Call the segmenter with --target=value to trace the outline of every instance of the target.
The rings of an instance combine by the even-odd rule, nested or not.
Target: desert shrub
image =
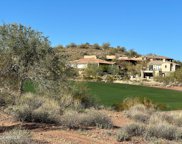
[[[0,136],[0,143],[3,144],[33,144],[33,142],[31,138],[31,133],[29,131],[25,130],[18,129],[14,129],[10,131],[8,131],[4,133]]]
[[[139,105],[135,105],[129,108],[131,109],[128,110],[134,111],[147,112],[148,112],[148,110],[145,105],[141,104],[137,104]]]
[[[113,106],[115,110],[119,111],[124,110],[126,110],[136,105],[141,104],[145,106],[147,108],[162,109],[166,109],[166,106],[161,104],[157,104],[155,103],[151,100],[147,98],[143,97],[127,97],[129,98],[125,98],[122,102],[117,104]]]
[[[126,131],[120,130],[118,134],[117,135],[117,141],[121,142],[124,141],[128,141],[132,138],[131,137]]]
[[[155,104],[155,109],[160,110],[168,110],[169,108],[166,104],[158,103]]]
[[[103,80],[101,76],[97,76],[96,79],[97,82],[101,82]]]
[[[107,75],[105,81],[109,83],[111,83],[115,80],[114,76],[110,75]]]
[[[166,113],[165,116],[167,122],[177,126],[180,127],[182,127],[182,113],[180,112],[172,112],[170,113]],[[170,118],[171,119],[168,118],[169,116]]]
[[[5,107],[9,105],[11,105],[15,103],[15,96],[7,93],[1,92],[0,93],[0,107],[4,106]]]
[[[145,126],[141,124],[135,123],[127,125],[124,127],[123,126],[117,136],[117,140],[120,141],[130,140],[131,137],[136,136],[143,136],[145,132]]]
[[[171,117],[171,119],[169,120],[167,119],[166,121],[170,123],[179,127],[182,127],[182,112],[178,111],[174,112],[175,111],[172,112],[168,113],[170,112],[166,113],[165,112],[165,117]]]
[[[163,112],[164,113],[158,112],[157,112],[152,115],[151,116],[149,122],[152,124],[156,124],[160,122],[165,122],[170,124],[175,125],[179,127],[182,127],[182,113],[178,112],[165,113]]]
[[[147,123],[150,117],[150,116],[141,112],[140,112],[133,114],[131,118],[138,122]]]
[[[65,113],[61,118],[60,124],[68,128],[74,129],[83,128],[91,126],[95,126],[101,128],[111,128],[112,126],[112,122],[109,117],[108,117],[104,114],[101,113],[94,110],[87,110],[87,111],[80,113],[76,111],[71,111],[65,112]]]
[[[161,113],[157,112],[153,114],[152,114],[149,120],[149,124],[156,124],[160,123],[165,122],[164,118],[163,118]]]
[[[29,93],[26,94],[21,96],[20,99],[17,100],[16,105],[13,106],[11,110],[16,118],[22,121],[35,122],[52,123],[56,123],[59,121],[60,111],[60,107],[58,103],[55,100],[44,97],[39,96]]]
[[[167,85],[168,84],[174,83],[178,83],[181,84],[182,82],[182,68],[179,69],[172,73],[168,76],[164,77],[156,77],[155,80],[161,82],[162,82]]]
[[[143,136],[146,140],[152,141],[156,140],[161,139],[165,140],[164,144],[167,141],[176,140],[178,141],[182,139],[182,128],[180,127],[181,125],[181,113],[177,112],[170,112],[172,113],[166,112],[157,112],[152,109],[151,110],[146,108],[144,105],[137,105],[133,107],[132,107],[124,113],[127,117],[131,118],[136,121],[144,123],[143,128],[140,126],[135,124],[131,125],[127,125],[126,127],[123,127],[117,137],[118,141],[130,140],[132,136],[137,136],[137,132],[139,136]]]
[[[78,103],[78,100],[83,108],[88,108],[94,106],[95,106],[96,102],[94,98],[88,94],[88,89],[85,85],[85,83],[81,82],[77,82],[73,84],[72,85],[72,86],[70,90],[70,94],[72,97],[74,101],[75,99]]]
[[[154,139],[156,138],[152,139],[151,142],[150,140],[148,144],[179,144],[179,142],[166,140],[164,139]]]
[[[81,103],[79,99],[74,99],[72,95],[68,94],[63,96],[59,99],[59,102],[60,108],[63,112],[64,111],[68,109],[71,109],[78,110],[78,111],[84,108],[84,107]]]
[[[96,77],[101,75],[102,71],[103,70],[99,67],[97,66],[99,65],[92,64],[88,65],[88,66],[85,70],[84,68],[83,77],[85,79],[96,79]]]
[[[90,121],[93,121],[93,126],[96,126],[100,128],[112,128],[113,125],[111,119],[106,115],[100,112],[98,112],[94,110],[90,110],[86,113],[88,113]]]
[[[22,92],[25,93],[31,92],[32,93],[36,93],[36,91],[38,86],[39,85],[29,79],[26,80],[24,80],[22,86]]]
[[[151,124],[153,124],[164,123],[162,122],[167,123],[171,123],[172,125],[173,121],[173,116],[172,116],[168,114],[159,112],[156,112],[152,114],[149,120],[150,125]]]
[[[117,140],[119,141],[123,141],[130,140],[132,137],[137,136],[142,136],[147,140],[151,141],[163,139],[164,140],[181,140],[182,138],[182,129],[176,127],[176,126],[163,122],[164,123],[159,122],[158,124],[154,124],[146,125],[138,124],[136,123],[127,125],[121,129],[117,136]]]
[[[177,139],[177,131],[178,133],[177,127],[174,126],[167,123],[160,123],[153,125],[149,125],[146,131],[145,138],[148,139],[155,137],[156,138],[160,138],[169,140],[173,140]]]
[[[164,77],[158,76],[153,78],[155,79],[154,80],[158,82],[164,83],[166,85],[170,83],[175,81],[173,77],[171,76]]]
[[[147,109],[144,105],[138,104],[140,105],[136,105],[132,107],[128,110],[127,109],[124,113],[126,117],[127,115],[127,117],[132,119],[138,122],[147,123],[149,119],[151,114],[153,113],[153,109]]]
[[[116,110],[126,110],[132,107],[133,106],[137,105],[138,104],[144,104],[144,98],[145,99],[147,98],[134,97],[130,98],[130,97],[127,98],[125,98],[122,103],[117,104],[116,106]],[[148,99],[149,102],[150,103],[146,105],[148,105],[151,104],[149,105],[154,105],[152,104],[151,103],[150,99],[149,101]],[[145,103],[146,104],[146,101]]]
[[[174,117],[173,120],[173,124],[177,126],[182,127],[182,116],[178,116],[180,117]]]

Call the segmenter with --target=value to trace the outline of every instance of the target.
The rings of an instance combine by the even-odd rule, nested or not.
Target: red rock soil
[[[50,144],[118,144],[120,143],[116,141],[116,135],[119,130],[119,128],[123,126],[124,125],[131,123],[132,121],[124,117],[122,113],[120,112],[116,112],[105,110],[99,110],[102,112],[107,114],[112,120],[114,124],[114,129],[110,129],[88,128],[87,130],[73,130],[63,129],[63,128],[51,125],[40,124],[28,123],[23,123],[15,121],[14,121],[12,117],[7,115],[3,113],[0,113],[0,127],[2,127],[0,130],[0,136],[4,130],[7,129],[11,129],[18,126],[21,126],[32,131],[33,137],[34,140],[39,141],[43,143]],[[119,144],[142,144],[146,143],[141,139],[137,138],[133,138],[132,142],[124,142]]]

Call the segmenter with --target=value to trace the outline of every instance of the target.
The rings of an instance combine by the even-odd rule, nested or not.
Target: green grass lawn
[[[86,85],[88,86],[89,92],[90,95],[94,96],[99,103],[104,105],[107,106],[111,106],[120,102],[127,97],[135,97],[137,96],[146,97],[152,100],[157,103],[164,104],[170,109],[174,110],[175,109],[182,109],[182,92],[178,91],[162,89],[157,88],[153,88],[149,87],[132,85],[124,84],[103,83],[99,82],[87,82]]]
[[[159,104],[165,104],[168,108],[169,109],[173,110],[178,109],[182,109],[182,92],[178,91],[162,89],[158,88],[153,88],[144,86],[140,86],[124,84],[103,83],[100,82],[87,82],[85,83],[88,88],[88,93],[96,98],[97,101],[101,104],[107,106],[111,106],[114,104],[116,104],[122,102],[122,100],[128,97],[145,97],[150,99]],[[32,84],[32,82],[27,81],[24,86],[24,88],[23,88],[25,92],[31,92],[36,93],[35,85]]]

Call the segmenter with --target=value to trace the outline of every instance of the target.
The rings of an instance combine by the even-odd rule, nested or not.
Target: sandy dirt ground
[[[145,86],[159,88],[163,89],[167,89],[179,91],[182,91],[182,86],[162,86],[162,84],[158,82],[152,81],[148,82],[143,82],[142,84]],[[125,81],[120,80],[113,82],[116,83],[127,84],[136,85],[141,85],[141,83],[137,82],[129,81]]]
[[[157,88],[167,89],[179,91],[182,91],[182,87],[176,86],[173,86],[169,87],[159,87]]]

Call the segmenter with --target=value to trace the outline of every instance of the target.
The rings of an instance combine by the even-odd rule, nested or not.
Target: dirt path
[[[151,82],[143,82],[143,85],[147,87],[151,87],[163,89],[167,89],[171,90],[182,91],[182,86],[172,86],[168,87],[164,86],[161,86],[161,83],[153,81],[149,81]],[[116,83],[125,84],[134,85],[141,85],[141,83],[137,82],[129,81],[125,81],[120,80],[113,82]]]
[[[97,140],[93,138],[88,137],[72,131],[56,130],[51,131],[50,129],[50,131],[38,132],[34,132],[34,138],[38,140],[42,140],[42,139],[46,140],[50,144],[60,144],[64,143],[79,144],[104,144],[105,142],[106,141]]]
[[[153,87],[164,89],[166,89],[178,91],[182,91],[182,87],[177,86],[167,87],[154,86]]]
[[[87,130],[61,130],[63,129],[55,130],[42,130],[37,129],[33,132],[35,140],[44,140],[48,142],[50,144],[91,144],[119,144],[116,140],[116,134],[120,127],[129,123],[132,122],[132,121],[124,117],[121,112],[116,112],[104,110],[101,110],[101,112],[106,113],[112,120],[116,128],[110,129],[101,129],[95,128]]]

